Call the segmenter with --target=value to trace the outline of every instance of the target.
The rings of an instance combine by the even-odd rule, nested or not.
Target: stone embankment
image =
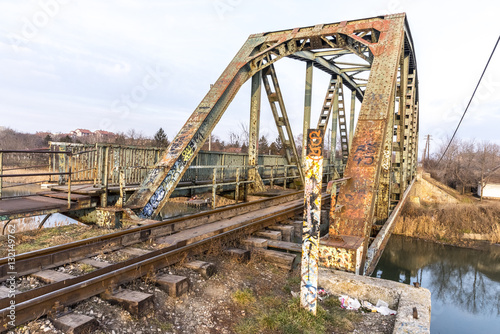
[[[428,173],[419,173],[410,197],[410,201],[406,205],[401,216],[396,223],[394,233],[458,246],[471,247],[476,247],[485,242],[490,243],[500,243],[500,201],[480,201],[475,198],[461,195],[456,191],[431,178]]]
[[[394,327],[393,334],[400,334],[404,333],[411,334],[430,333],[431,305],[431,294],[429,290],[421,287],[417,288],[413,286],[387,280],[357,275],[344,272],[321,268],[319,284],[328,292],[335,295],[347,295],[352,298],[355,298],[361,301],[367,301],[374,305],[380,300],[386,302],[389,306],[389,308],[397,311]]]

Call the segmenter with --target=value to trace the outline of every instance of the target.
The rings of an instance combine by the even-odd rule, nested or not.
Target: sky
[[[151,137],[162,126],[170,140],[174,137],[243,44],[250,34],[397,13],[406,12],[416,50],[420,95],[420,152],[424,147],[424,136],[432,135],[431,152],[451,136],[472,93],[500,32],[500,2],[491,0],[461,1],[412,0],[365,1],[189,0],[180,1],[162,0],[84,0],[39,0],[35,1],[1,0],[0,8],[0,125],[24,132],[47,131],[65,133],[78,128],[124,132],[131,129]],[[458,133],[460,138],[493,141],[500,144],[500,50],[497,50],[474,100]],[[294,135],[301,133],[304,96],[305,63],[284,58],[275,64]],[[248,125],[250,86],[248,81],[241,89],[215,129],[214,134],[227,141],[230,131],[239,131],[242,125]],[[318,118],[330,76],[316,69],[313,76],[313,120]],[[261,133],[272,139],[278,135],[269,107],[263,95],[261,118]]]

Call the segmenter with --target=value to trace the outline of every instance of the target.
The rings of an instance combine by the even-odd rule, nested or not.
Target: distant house
[[[484,187],[483,193],[483,197],[489,198],[500,199],[500,177],[493,177],[495,178],[490,178]],[[481,197],[481,183],[479,182],[478,186],[477,195]]]
[[[115,134],[112,132],[105,131],[103,130],[96,130],[94,133],[94,134],[97,138],[100,141],[104,140],[108,140],[114,138]]]
[[[92,133],[90,130],[84,129],[77,129],[73,131],[70,132],[71,136],[76,137],[88,137],[93,134]]]

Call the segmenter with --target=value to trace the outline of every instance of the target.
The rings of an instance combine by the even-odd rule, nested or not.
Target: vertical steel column
[[[239,188],[240,182],[239,184],[240,174],[240,167],[236,168],[236,180],[235,197],[235,204],[238,204],[239,200]]]
[[[288,173],[288,166],[285,166],[284,169],[284,185],[283,187],[286,191],[287,187]]]
[[[217,178],[217,168],[213,168],[212,185],[212,209],[215,209],[216,207],[216,190],[217,186],[216,182]]]
[[[346,165],[349,154],[349,149],[347,127],[347,122],[345,110],[345,102],[343,92],[344,89],[342,80],[340,76],[337,79],[339,83],[337,94],[338,98],[338,114],[339,130],[341,147],[342,155],[342,165]]]
[[[414,108],[414,115],[413,117],[414,121],[412,134],[414,142],[414,146],[412,162],[411,178],[413,179],[416,175],[417,166],[418,162],[418,149],[419,127],[419,123],[418,102],[416,102]],[[415,83],[415,89],[417,86],[415,81]]]
[[[66,160],[66,156],[64,153],[60,153],[59,155],[58,153],[58,169],[59,173],[63,173],[65,172]],[[64,175],[60,174],[62,175],[59,175],[59,179],[58,183],[59,185],[63,185],[64,183]],[[59,151],[66,151],[66,147],[67,146],[63,145],[59,147]]]
[[[49,154],[49,172],[55,172],[55,170],[53,168],[51,171],[52,163],[53,158],[54,160],[53,154]],[[53,143],[49,142],[49,151],[52,151],[52,144]],[[49,175],[49,184],[52,180],[52,175]],[[1,190],[0,188],[0,192],[1,194]],[[1,178],[0,181],[1,183]]]
[[[108,191],[109,168],[109,146],[105,146],[107,147],[103,147],[104,157],[104,163],[103,178],[102,183],[103,181],[103,188],[104,192],[101,195],[101,207],[107,207]]]
[[[391,173],[393,144],[394,128],[396,87],[394,87],[393,95],[391,99],[390,106],[391,111],[388,117],[388,121],[387,130],[384,139],[383,154],[382,158],[381,169],[377,194],[375,217],[378,222],[384,222],[389,217],[391,189]]]
[[[302,151],[302,163],[303,168],[305,165],[306,154],[307,138],[307,132],[310,127],[311,112],[312,98],[312,91],[313,69],[313,64],[311,60],[306,63],[306,71],[305,88],[304,111],[303,128]]]
[[[95,145],[94,160],[93,166],[94,166],[93,172],[94,174],[94,186],[98,185],[97,184],[98,176],[98,164],[99,150],[97,142]]]
[[[248,171],[249,180],[254,182],[249,185],[250,189],[250,192],[258,192],[266,190],[258,171],[258,144],[259,138],[260,118],[261,98],[262,76],[262,72],[260,71],[252,75],[251,84],[251,97],[250,118],[248,152],[248,163],[250,167]]]
[[[415,101],[416,93],[415,95],[416,83],[416,72],[414,69],[409,75],[409,81],[407,89],[406,98],[406,111],[408,115],[409,119],[408,130],[409,131],[408,138],[408,154],[407,177],[407,183],[409,183],[413,176],[413,167],[416,162],[414,161],[415,157],[416,132]]]
[[[330,117],[334,102],[336,97],[338,102],[338,96],[337,96],[340,84],[341,84],[341,80],[336,77],[338,76],[332,76],[330,80],[325,98],[318,122],[317,128],[325,131]]]
[[[71,207],[71,178],[72,170],[71,166],[69,166],[68,171],[68,184],[67,182],[68,188],[67,207],[69,210]]]
[[[120,167],[119,170],[119,198],[117,202],[116,203],[116,207],[120,207],[119,208],[123,207],[123,205],[125,201],[125,190],[126,182],[125,169],[124,167]]]
[[[400,93],[399,110],[400,120],[399,124],[400,148],[399,181],[399,198],[402,198],[404,192],[406,188],[406,184],[407,155],[408,133],[406,126],[407,123],[406,118],[406,94],[408,81],[409,67],[409,55],[405,55],[403,59],[401,70],[400,78]]]
[[[336,157],[337,135],[337,129],[338,107],[338,96],[337,91],[334,97],[332,113],[331,118],[332,116],[331,133],[330,164],[335,165],[336,161]]]
[[[302,244],[301,283],[301,306],[316,315],[317,303],[318,268],[321,206],[321,192],[322,180],[323,158],[323,130],[319,129],[314,130],[310,129],[307,133],[307,154],[305,162],[304,209]]]
[[[355,110],[356,92],[354,89],[351,94],[350,116],[350,120],[349,139],[349,147],[352,147],[352,140],[354,133]]]

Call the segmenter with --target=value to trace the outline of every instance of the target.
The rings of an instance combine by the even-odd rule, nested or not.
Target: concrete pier
[[[430,334],[431,305],[431,294],[429,290],[424,288],[416,288],[412,286],[387,280],[357,275],[350,273],[334,270],[324,268],[320,268],[319,282],[319,286],[323,287],[328,293],[335,295],[347,295],[354,298],[376,304],[379,299],[388,303],[390,308],[397,311],[393,334]],[[414,319],[414,307],[417,310],[418,318]]]

